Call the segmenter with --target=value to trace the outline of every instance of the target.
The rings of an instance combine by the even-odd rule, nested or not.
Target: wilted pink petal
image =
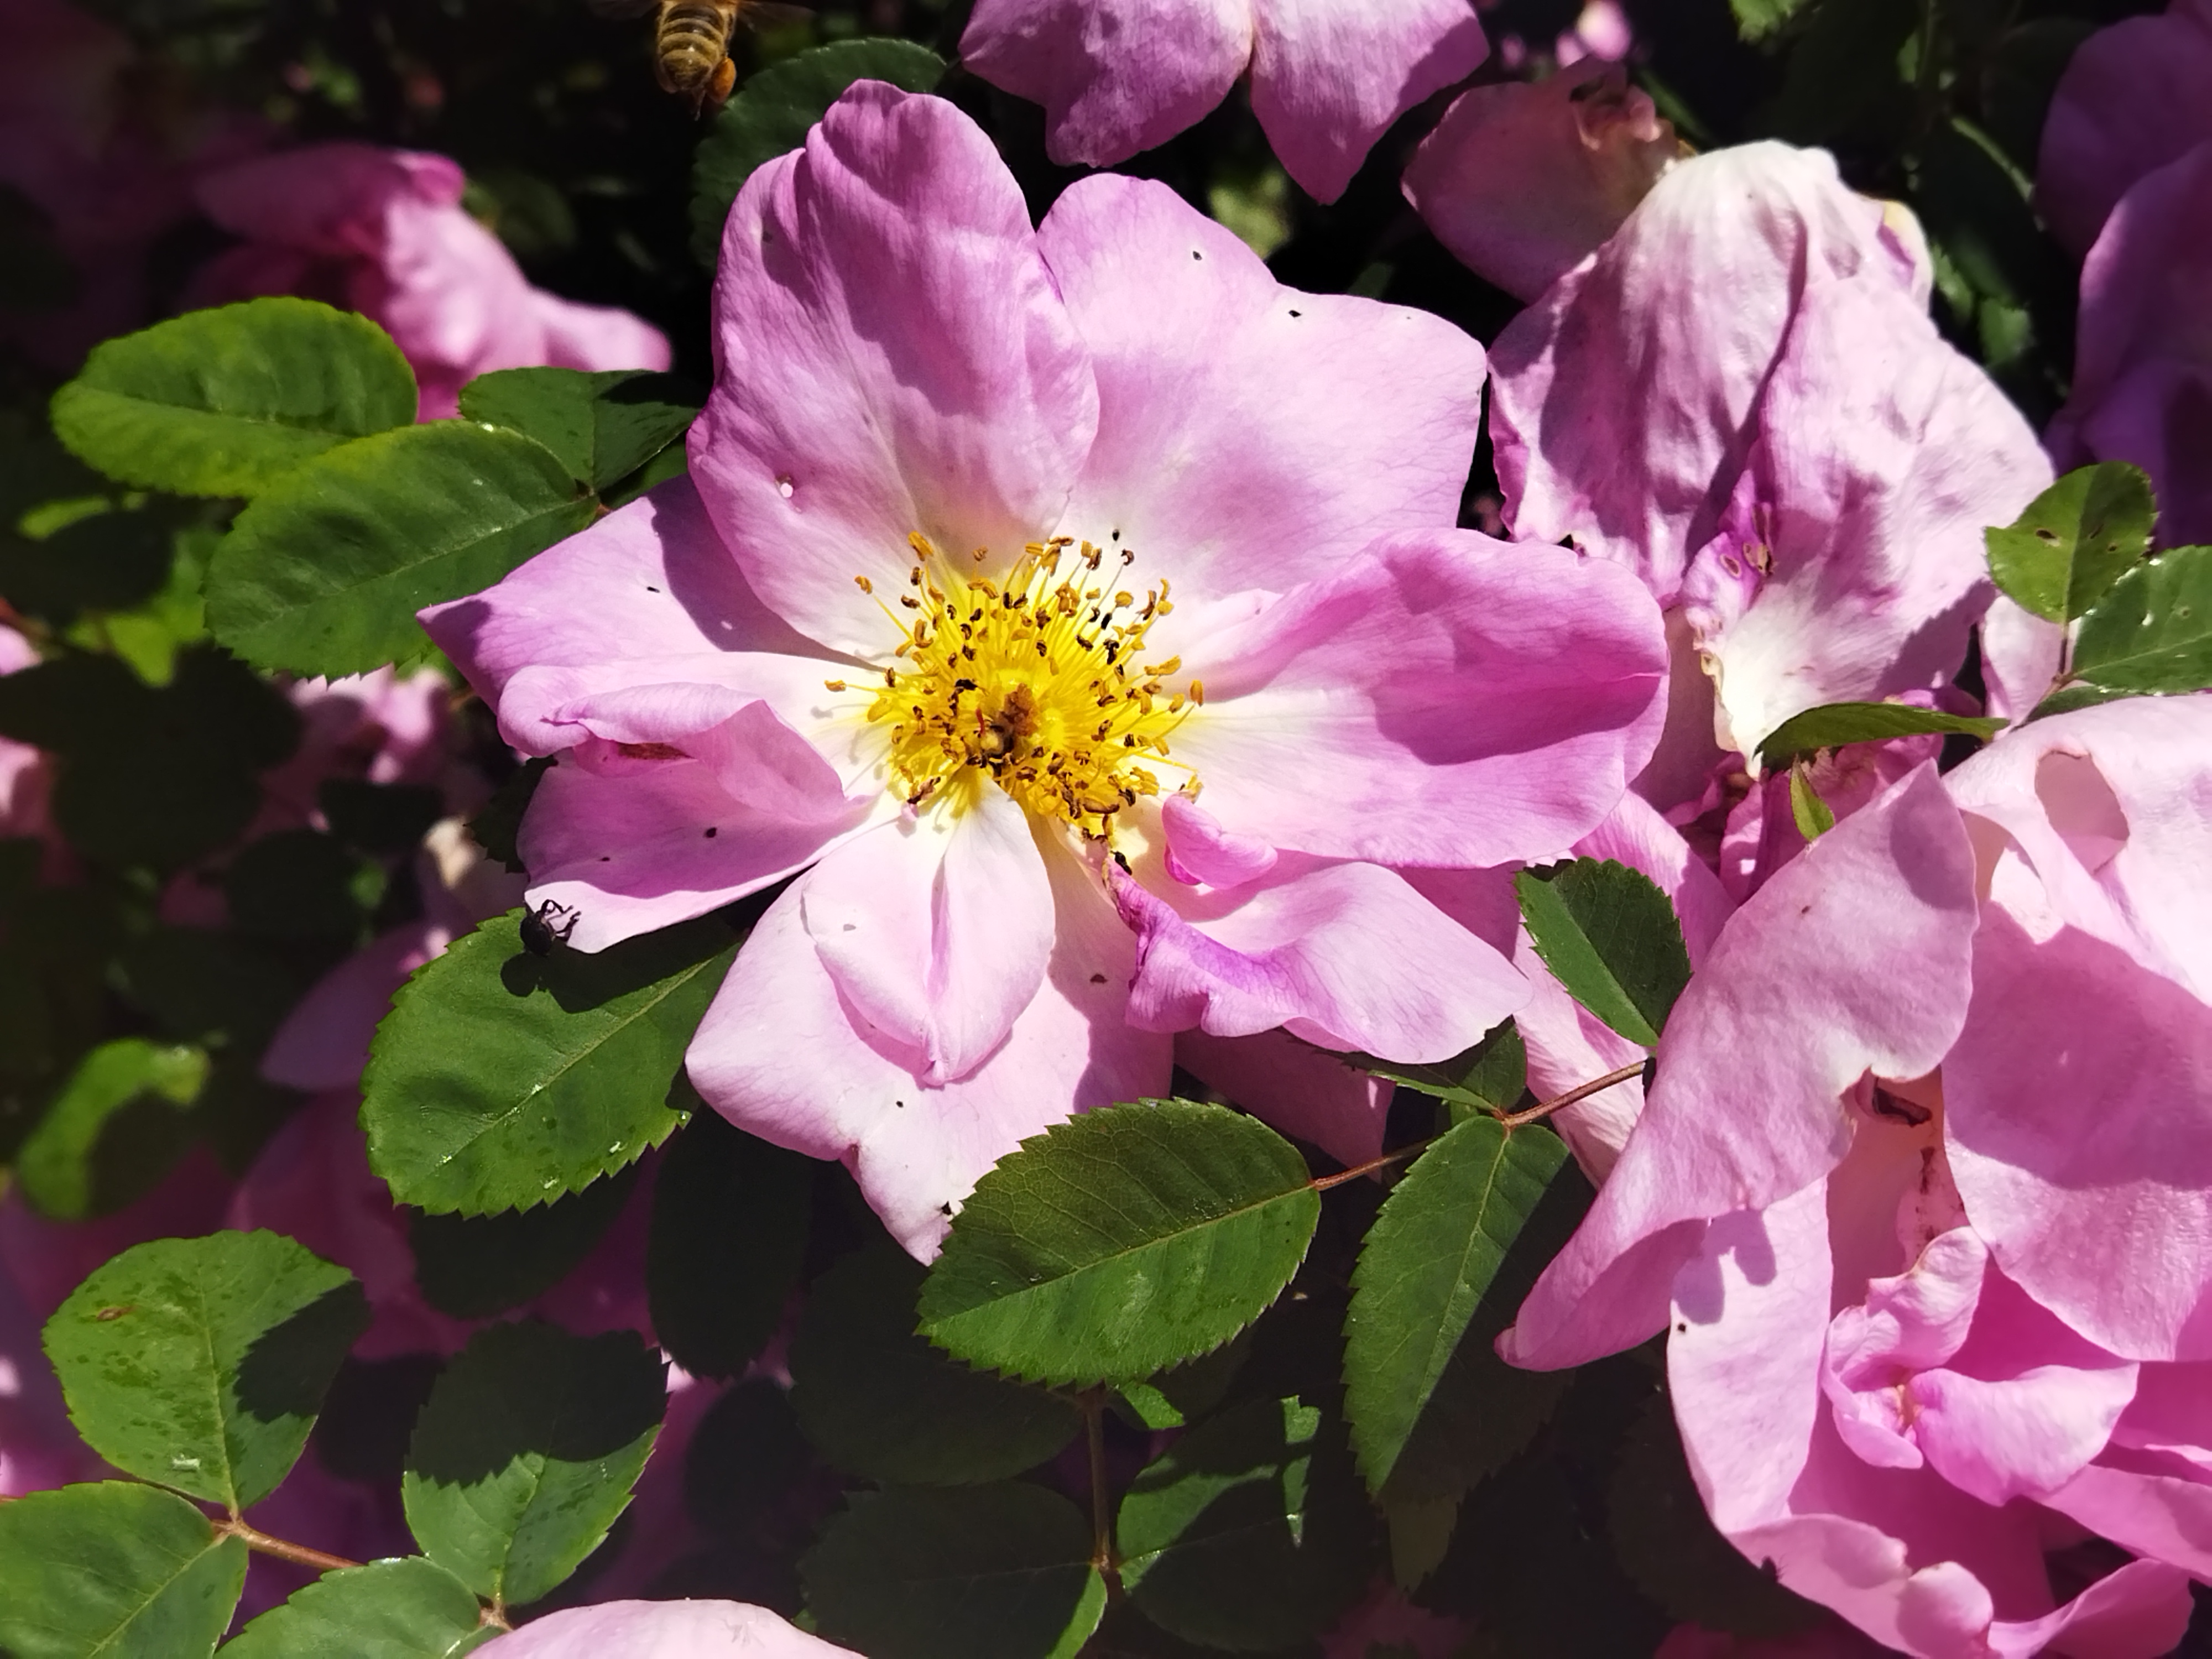
[[[1719,696],[1718,748],[1747,752],[1790,714],[1823,702],[1876,696],[1942,682],[1964,654],[1966,629],[1990,597],[1981,531],[2016,514],[2050,479],[2049,465],[2026,425],[1984,374],[1941,340],[1926,313],[1925,270],[1917,234],[1890,225],[1881,205],[1843,189],[1826,155],[1757,143],[1675,165],[1593,259],[1562,278],[1505,331],[1494,349],[1493,433],[1510,522],[1517,536],[1576,544],[1638,572],[1664,606],[1680,607]]]
[[[1468,0],[1403,0],[1385,9],[1341,0],[979,0],[961,41],[962,62],[991,83],[1046,106],[1048,154],[1059,163],[1108,167],[1163,143],[1210,112],[1249,68],[1254,109],[1289,174],[1319,200],[1335,200],[1375,143],[1401,113],[1475,70],[1488,47]]]
[[[2055,92],[2042,132],[2035,203],[2055,235],[2078,256],[2097,240],[2112,208],[2136,183],[2212,137],[2212,112],[2200,94],[2212,81],[2212,4],[2206,0],[2172,0],[2165,15],[2128,18],[2094,34],[2074,52]]]
[[[502,1659],[820,1659],[851,1652],[799,1631],[766,1609],[731,1601],[629,1601],[568,1609],[540,1618],[477,1650]]]
[[[1929,768],[1821,838],[1735,913],[1673,1012],[1658,1051],[1658,1082],[1592,1212],[1535,1286],[1499,1349],[1511,1361],[1542,1370],[1575,1364],[1644,1340],[1662,1326],[1669,1289],[1712,1218],[1765,1205],[1820,1180],[1849,1150],[1852,1125],[1844,1094],[1866,1074],[1911,1079],[1933,1070],[1953,1043],[1965,1014],[1974,908],[1972,855],[1957,812]]]
[[[1418,149],[1404,176],[1405,193],[1445,246],[1478,274],[1528,302],[1609,240],[1682,150],[1671,124],[1658,117],[1649,96],[1605,63],[1591,61],[1536,82],[1507,81],[1476,87],[1461,96]]]
[[[2135,183],[2112,211],[2083,267],[2075,372],[2070,400],[2052,424],[2048,441],[2063,465],[2106,460],[2132,462],[2149,472],[2160,498],[2160,538],[2169,545],[2212,540],[2212,130],[2205,141]],[[2212,3],[2207,3],[2203,33],[2205,71],[2212,75]]]

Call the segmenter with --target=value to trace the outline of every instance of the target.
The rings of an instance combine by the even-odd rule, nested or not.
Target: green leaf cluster
[[[2100,463],[2068,473],[2037,498],[2012,526],[1986,532],[1990,574],[2002,591],[2031,613],[2069,629],[2058,684],[2035,711],[2036,718],[2130,696],[2183,694],[2212,688],[2212,547],[2179,547],[2152,551],[2157,513],[2150,481],[2140,469],[2122,463]]]

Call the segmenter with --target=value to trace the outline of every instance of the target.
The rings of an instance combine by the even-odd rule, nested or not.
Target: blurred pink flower
[[[476,1650],[501,1659],[823,1659],[851,1652],[801,1632],[764,1608],[726,1601],[630,1601],[567,1610],[541,1618]]]
[[[41,1346],[42,1323],[7,1273],[0,1271],[0,1499],[100,1478],[106,1466],[80,1439],[70,1421],[59,1387]]]
[[[1683,150],[1671,124],[1659,117],[1648,94],[1606,63],[1595,62],[1536,82],[1502,82],[1477,87],[1462,94],[1422,142],[1404,176],[1404,192],[1446,247],[1478,274],[1528,302],[1607,241]]]
[[[1689,1623],[1675,1626],[1656,1650],[1651,1659],[1877,1659],[1888,1651],[1848,1626],[1838,1624],[1784,1638],[1758,1638],[1713,1632]]]
[[[1592,59],[1605,63],[1618,63],[1628,58],[1635,45],[1632,24],[1616,0],[1588,0],[1571,28],[1559,35],[1555,45],[1555,56],[1563,69]]]
[[[46,844],[49,865],[65,855],[50,817],[52,770],[43,751],[31,745],[0,737],[0,837],[37,839]],[[37,652],[16,629],[0,623],[0,677],[16,672],[40,661]]]
[[[2054,235],[2078,258],[2094,245],[2116,204],[2139,181],[2212,138],[2212,102],[2203,94],[2212,81],[2212,0],[2172,0],[2164,15],[2130,17],[2096,33],[2074,52],[2054,93],[2040,139],[2035,202]]]
[[[476,375],[498,368],[547,366],[586,369],[666,369],[671,349],[661,332],[628,312],[570,302],[532,287],[501,243],[460,206],[465,179],[458,165],[443,156],[341,142],[293,150],[246,162],[202,179],[197,190],[202,207],[218,224],[247,240],[204,267],[191,297],[205,306],[271,294],[300,294],[362,313],[387,329],[416,371],[423,419],[454,415],[460,386]]]
[[[149,321],[145,255],[158,236],[191,214],[192,177],[201,169],[230,164],[258,148],[264,137],[260,124],[233,112],[198,109],[165,66],[140,62],[118,31],[60,0],[0,0],[0,37],[9,43],[0,59],[0,184],[21,193],[46,219],[52,244],[70,264],[75,291],[55,308],[9,317],[5,336],[40,362],[55,369],[72,369],[92,343]]]
[[[1164,143],[1212,112],[1249,70],[1254,110],[1289,175],[1318,200],[1333,202],[1344,191],[1374,144],[1397,118],[1426,98],[1474,72],[1488,48],[1469,0],[978,0],[960,45],[963,65],[994,84],[1046,107],[1048,155],[1062,165],[1109,166]]]
[[[755,173],[729,220],[716,295],[720,379],[691,440],[692,472],[426,623],[526,753],[559,753],[522,828],[532,895],[576,908],[575,947],[594,951],[805,872],[756,926],[688,1056],[692,1081],[732,1121],[780,1145],[848,1161],[896,1237],[926,1255],[975,1179],[1020,1140],[1079,1109],[1164,1089],[1177,1031],[1223,1041],[1280,1035],[1411,1059],[1456,1054],[1527,995],[1504,957],[1420,897],[1399,867],[1494,866],[1571,841],[1601,821],[1648,753],[1661,714],[1657,612],[1626,574],[1555,549],[1507,549],[1451,526],[1472,447],[1483,363],[1475,343],[1425,314],[1280,289],[1243,244],[1156,184],[1109,176],[1079,182],[1033,231],[1017,186],[981,133],[949,104],[863,82],[795,152]],[[1326,1058],[1305,1067],[1320,1097],[1281,1109],[1347,1162],[1380,1142],[1379,1097]]]
[[[1762,143],[1677,162],[1593,258],[1563,276],[1506,330],[1493,349],[1492,434],[1513,533],[1541,543],[1570,538],[1584,551],[1636,571],[1671,614],[1676,661],[1712,682],[1711,710],[1701,708],[1692,673],[1679,676],[1663,752],[1673,776],[1645,791],[1664,809],[1695,798],[1719,753],[1747,754],[1789,716],[1821,703],[1939,687],[1964,659],[1968,629],[1990,600],[1981,532],[2013,518],[2051,477],[2032,431],[1988,376],[1942,340],[1928,315],[1929,264],[1916,225],[1843,187],[1827,155]]]
[[[2107,217],[2082,269],[2075,374],[2069,398],[2046,437],[2062,468],[2106,460],[2133,462],[2148,472],[2160,495],[2160,539],[2171,545],[2212,541],[2212,137],[2134,182]],[[2212,77],[2212,0],[2207,0],[2205,65]]]
[[[1510,1359],[1541,1369],[1572,1364],[1669,1330],[1669,1385],[1692,1468],[1717,1525],[1747,1555],[1884,1642],[1928,1659],[2060,1651],[2116,1659],[2166,1653],[2188,1620],[2187,1576],[2212,1567],[2212,1187],[2200,1177],[2212,1149],[2202,1105],[2212,1056],[2212,899],[2198,876],[2212,852],[2212,699],[2130,700],[2039,722],[2002,738],[1943,781],[1925,767],[1798,855],[1729,920],[1667,1028],[1653,1094],[1583,1227],[1540,1279],[1500,1346]],[[2066,1599],[2052,1590],[2044,1558],[2092,1532],[2142,1558]]]

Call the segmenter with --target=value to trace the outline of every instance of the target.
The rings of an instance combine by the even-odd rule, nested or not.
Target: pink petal
[[[1757,505],[1749,534],[1765,550],[1726,543],[1699,555],[1685,577],[1685,609],[1717,677],[1723,745],[1747,753],[1790,715],[1829,702],[1878,698],[1945,684],[1965,655],[1968,629],[1990,598],[1983,527],[2010,522],[2051,480],[2051,468],[2031,428],[1985,374],[1940,340],[1922,302],[1886,272],[1869,281],[1810,281],[1761,402],[1761,437],[1751,454]],[[1740,580],[1763,556],[1769,567],[1753,586]]]
[[[2187,1577],[2177,1569],[2160,1562],[2139,1560],[2126,1565],[2094,1583],[2063,1607],[2042,1619],[1992,1625],[1987,1636],[1993,1659],[2021,1659],[2046,1651],[2097,1656],[2097,1659],[2155,1659],[2172,1653],[2189,1629],[2194,1606]]]
[[[710,514],[755,590],[772,610],[830,649],[872,657],[888,653],[899,634],[854,578],[902,584],[914,559],[907,538],[918,532],[952,556],[985,546],[1004,568],[1058,520],[1097,425],[1097,396],[1088,359],[1041,258],[1020,191],[984,134],[951,104],[863,81],[846,94],[811,133],[805,149],[759,168],[738,198],[726,228],[715,292],[716,386],[690,439],[691,472]]]
[[[918,1076],[934,1085],[969,1074],[997,1048],[1040,988],[1053,952],[1055,908],[1044,861],[1022,806],[996,788],[980,787],[974,805],[956,817],[945,811],[902,815],[848,842],[825,858],[805,886],[802,906],[808,933],[842,998],[888,1041],[919,1056]]]
[[[1508,81],[1477,87],[1461,96],[1422,143],[1405,173],[1404,192],[1445,246],[1477,274],[1528,302],[1608,240],[1682,149],[1670,123],[1658,117],[1649,96],[1607,64],[1592,60],[1537,82]]]
[[[1712,538],[1734,480],[1747,459],[1761,396],[1808,283],[1817,281],[1900,281],[1901,270],[1882,237],[1881,209],[1843,188],[1827,155],[1761,143],[1706,154],[1672,167],[1591,264],[1565,276],[1509,326],[1493,348],[1492,437],[1515,535],[1547,543],[1565,539],[1639,572],[1662,605],[1673,603],[1692,555]]]
[[[2124,1548],[2202,1577],[2212,1575],[2212,1489],[2200,1471],[2183,1474],[2155,1459],[2108,1453],[2045,1500],[2050,1506]]]
[[[2208,483],[2207,417],[2212,417],[2212,345],[2206,332],[2212,319],[2212,125],[2199,115],[2203,140],[2133,184],[2110,215],[2083,267],[2075,373],[2070,399],[2051,427],[2051,447],[2070,464],[2098,459],[2134,462],[2149,472],[2159,494],[2160,538],[2168,545],[2212,539],[2212,483]],[[2206,69],[2212,72],[2212,11],[2197,33]]]
[[[408,198],[436,206],[458,207],[466,184],[460,166],[446,157],[350,143],[313,145],[246,161],[202,177],[195,191],[207,216],[225,230],[258,241],[287,244],[326,257],[367,251],[366,230],[387,203]]]
[[[1226,826],[1286,849],[1390,864],[1485,866],[1549,854],[1593,830],[1613,807],[1655,744],[1664,713],[1665,645],[1656,607],[1626,574],[1560,550],[1505,546],[1469,532],[1384,539],[1332,577],[1293,591],[1245,623],[1222,628],[1188,651],[1183,670],[1205,683],[1206,707],[1177,731],[1173,753],[1197,773],[1202,804]]]
[[[1844,1094],[1864,1075],[1908,1079],[1931,1072],[1950,1048],[1965,1015],[1974,908],[1972,854],[1959,818],[1930,768],[1818,841],[1735,915],[1673,1012],[1658,1051],[1658,1080],[1618,1164],[1578,1232],[1541,1277],[1499,1347],[1510,1360],[1541,1370],[1571,1364],[1642,1341],[1662,1324],[1668,1288],[1710,1218],[1766,1204],[1820,1179],[1845,1154],[1852,1135]]]
[[[546,365],[588,371],[635,369],[666,371],[673,356],[670,343],[662,331],[621,308],[576,303],[534,289],[532,295],[532,309],[543,339]]]
[[[852,1168],[871,1205],[907,1249],[926,1261],[935,1253],[951,1211],[982,1173],[1023,1139],[1092,1106],[1162,1095],[1168,1090],[1171,1048],[1167,1039],[1132,1030],[1123,1018],[1134,945],[1076,860],[1057,856],[1046,860],[1057,914],[1053,958],[1044,981],[998,1051],[969,1075],[942,1086],[924,1084],[915,1073],[920,1059],[867,1027],[839,994],[800,914],[811,877],[780,897],[756,927],[692,1043],[686,1066],[702,1097],[741,1128],[811,1156],[842,1159]]]
[[[1061,166],[1111,166],[1158,145],[1195,124],[1223,100],[1251,58],[1254,32],[1250,0],[979,0],[960,41],[961,63],[988,82],[1046,108],[1048,155]]]
[[[2064,630],[2023,609],[2006,595],[1996,594],[1981,622],[1981,638],[1988,713],[2016,723],[2021,722],[2051,690],[2061,669],[2063,655]]]
[[[1157,182],[1102,176],[1079,181],[1060,197],[1038,233],[1044,256],[1096,366],[1099,429],[1060,531],[1138,555],[1132,578],[1171,577],[1179,604],[1255,589],[1275,592],[1331,574],[1380,534],[1453,524],[1480,428],[1484,354],[1474,339],[1425,312],[1284,289],[1243,243]]]
[[[1219,1037],[1247,1036],[1280,1027],[1310,1042],[1407,1061],[1437,1061],[1460,1054],[1526,1000],[1527,984],[1497,953],[1433,907],[1394,872],[1365,863],[1316,866],[1303,860],[1280,863],[1267,879],[1233,890],[1156,896],[1132,877],[1116,877],[1113,890],[1123,919],[1138,935],[1138,967],[1128,1018],[1140,1029],[1160,1031],[1200,1030]]]
[[[1393,1086],[1280,1030],[1239,1037],[1218,1037],[1201,1030],[1184,1030],[1175,1038],[1176,1064],[1278,1131],[1316,1146],[1348,1168],[1381,1154]]]
[[[2039,943],[2003,910],[1990,907],[1976,940],[1974,1001],[1964,1031],[1945,1066],[1946,1139],[1960,1194],[2008,1276],[2086,1337],[2122,1356],[2146,1360],[2212,1358],[2212,1191],[2195,1175],[2212,1159],[2212,1128],[2201,1107],[2203,1079],[2212,1073],[2212,1008],[2109,945],[2068,929]]]
[[[1398,0],[1386,7],[1351,0],[1253,0],[1258,26],[1252,62],[1253,110],[1289,175],[1320,202],[1334,202],[1348,185],[1371,148],[1399,117],[1432,94],[1472,75],[1488,55],[1488,45],[1468,0]]]
[[[521,827],[517,847],[532,877],[526,901],[534,907],[550,901],[574,913],[570,945],[590,951],[713,911],[802,869],[866,823],[871,808],[864,804],[837,811],[778,815],[728,791],[708,765],[682,760],[638,763],[606,775],[564,762],[544,775]],[[819,801],[824,807],[843,799],[826,766],[821,766]]]
[[[1213,816],[1188,796],[1177,792],[1162,802],[1161,816],[1167,842],[1165,858],[1170,874],[1185,884],[1235,887],[1267,875],[1277,862],[1278,852],[1261,837],[1228,832]]]
[[[392,929],[325,974],[291,1010],[271,1038],[260,1063],[260,1074],[270,1082],[312,1092],[351,1088],[358,1084],[375,1030],[396,993],[413,972],[442,951],[453,935],[447,927],[427,919]]]
[[[820,1659],[851,1652],[800,1631],[764,1608],[726,1601],[626,1601],[562,1610],[539,1618],[478,1650],[502,1659]]]
[[[556,667],[593,671],[594,687],[667,683],[672,663],[695,664],[702,681],[714,656],[814,658],[818,649],[791,629],[756,597],[709,521],[690,479],[671,480],[531,561],[482,593],[427,608],[421,616],[427,631],[501,715],[507,736],[529,752],[549,752],[576,738],[545,729],[544,718],[578,689],[573,682],[556,682],[509,706],[506,690],[519,673]],[[769,665],[740,663],[709,683],[741,684],[738,674],[757,680]],[[811,666],[817,696],[823,676],[836,677],[838,664],[817,658]]]
[[[0,1272],[0,1499],[100,1478],[103,1462],[84,1444],[71,1425],[58,1381],[41,1347],[41,1325],[6,1272]]]
[[[2074,927],[2123,949],[2144,965],[2212,1000],[2212,889],[2199,878],[2212,859],[2212,698],[2135,698],[2034,722],[1984,750],[1946,780],[1961,808],[2002,833],[1984,849],[1984,881],[2029,931],[2043,937],[2060,925]],[[2026,882],[2008,879],[2014,861],[2022,864]]]
[[[2052,99],[2042,135],[2036,189],[2036,204],[2057,237],[2078,256],[2091,247],[2115,204],[2136,181],[2212,136],[2212,112],[2198,94],[2212,79],[2212,6],[2201,0],[2174,0],[2164,15],[2130,17],[2094,34],[2072,54]]]

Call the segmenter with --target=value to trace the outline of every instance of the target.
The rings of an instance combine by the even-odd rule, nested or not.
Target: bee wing
[[[741,21],[755,26],[769,23],[786,23],[810,20],[814,15],[810,6],[786,3],[782,0],[741,0],[738,14]]]
[[[658,8],[661,0],[584,0],[589,9],[596,15],[603,17],[621,19],[641,15]]]

